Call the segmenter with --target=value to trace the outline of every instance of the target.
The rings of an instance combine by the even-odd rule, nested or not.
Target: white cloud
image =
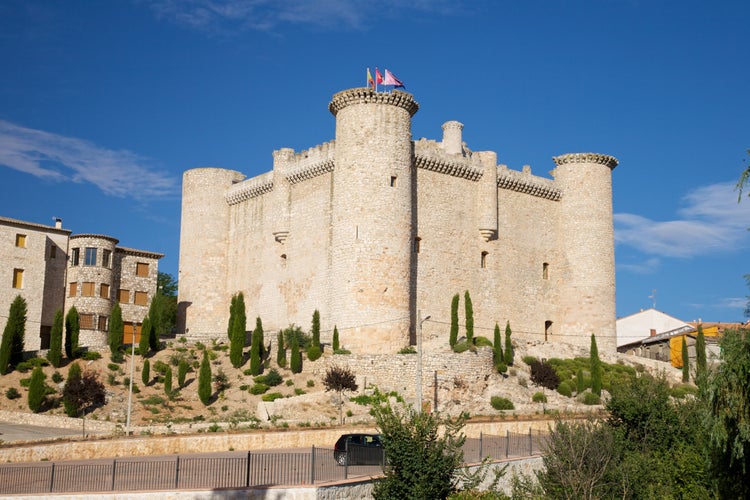
[[[0,165],[33,175],[40,178],[61,182],[66,181],[91,183],[108,195],[141,199],[174,195],[178,193],[179,180],[166,173],[157,171],[147,166],[147,160],[129,151],[119,151],[102,148],[82,139],[72,138],[38,130],[22,127],[0,119]]]
[[[192,28],[210,32],[220,32],[249,29],[258,30],[269,30],[281,24],[305,25],[328,28],[332,27],[354,29],[366,27],[368,21],[376,17],[383,17],[399,15],[405,11],[447,13],[456,10],[460,2],[445,0],[248,0],[142,0],[150,6],[158,18],[172,21]]]
[[[631,264],[616,262],[617,269],[631,272],[635,274],[651,274],[658,270],[661,262],[659,258],[651,258]]]
[[[615,231],[615,240],[617,244],[628,246],[646,254],[667,257],[689,258],[716,252],[733,251],[748,245],[750,239],[747,229],[750,225],[750,203],[738,203],[734,183],[720,183],[699,188],[687,194],[682,201],[687,205],[676,211],[681,219],[666,221],[656,221],[636,214],[620,213],[614,215]]]

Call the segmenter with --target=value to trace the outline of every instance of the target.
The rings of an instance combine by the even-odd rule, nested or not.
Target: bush
[[[512,410],[515,408],[513,402],[506,398],[501,397],[497,396],[491,396],[491,405],[494,409],[499,411],[508,410]]]
[[[267,374],[255,377],[253,380],[257,383],[265,384],[270,387],[271,386],[276,386],[280,385],[283,381],[283,379],[276,369],[271,369]]]
[[[478,347],[488,346],[489,347],[493,347],[493,343],[490,340],[483,336],[475,336],[474,339],[474,345]]]
[[[559,384],[557,388],[557,392],[562,395],[568,397],[572,397],[573,392],[571,387],[569,383],[565,381]]]
[[[698,392],[699,391],[697,387],[689,384],[681,384],[675,386],[670,389],[670,394],[673,398],[678,399],[682,399],[689,395],[693,396],[697,396]]]
[[[80,354],[79,358],[83,360],[90,361],[94,361],[102,358],[101,354],[95,351],[87,351],[80,353]]]
[[[544,387],[551,390],[556,390],[560,383],[560,379],[554,369],[549,363],[536,361],[531,364],[531,381],[536,385]]]
[[[255,383],[249,390],[250,393],[254,395],[258,395],[266,393],[269,389],[269,386],[265,384],[261,383]]]
[[[535,403],[547,403],[547,399],[546,395],[542,392],[537,392],[532,396],[532,401]]]
[[[117,371],[120,369],[120,365],[115,363],[108,363],[108,369],[111,371]]]
[[[262,397],[262,401],[267,402],[272,402],[277,399],[283,398],[284,397],[281,393],[275,392],[273,393],[268,393],[263,395]]]
[[[601,397],[591,392],[585,392],[583,396],[583,403],[586,405],[597,405],[601,403]]]
[[[317,360],[318,359],[322,356],[322,350],[320,346],[311,345],[307,350],[307,356],[308,360],[313,361]]]
[[[472,349],[470,348],[474,346],[470,346],[468,342],[464,341],[460,341],[462,342],[457,342],[453,347],[453,351],[457,353],[462,353],[466,351]]]
[[[496,369],[498,373],[502,374],[506,373],[508,369],[507,365],[503,362],[499,362],[495,365],[495,369]]]
[[[399,350],[398,354],[416,354],[417,352],[415,346],[406,346]]]
[[[169,365],[166,363],[160,360],[156,360],[153,365],[153,369],[155,373],[157,373],[161,375],[164,376],[169,368]]]
[[[311,337],[305,334],[300,327],[292,323],[288,328],[284,329],[283,332],[284,342],[286,346],[292,346],[292,340],[296,339],[298,347],[302,350],[306,350],[310,346],[311,342]]]
[[[21,362],[16,365],[16,370],[22,373],[25,373],[38,367],[49,366],[49,361],[43,358],[35,357]]]
[[[12,400],[17,399],[21,397],[21,395],[15,387],[11,387],[6,391],[5,395],[7,399]]]
[[[523,356],[522,361],[527,364],[527,365],[532,366],[533,363],[539,362],[537,358],[533,356],[527,355],[528,356]]]
[[[64,379],[64,377],[58,372],[56,371],[52,374],[51,379],[54,383],[59,383],[63,381]]]

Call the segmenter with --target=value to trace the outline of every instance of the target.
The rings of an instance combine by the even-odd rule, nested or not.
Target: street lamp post
[[[417,321],[417,359],[416,380],[417,410],[420,414],[422,411],[422,355],[423,357],[422,348],[422,324],[432,316],[428,315],[421,319],[421,313],[418,309],[417,314],[418,323]]]

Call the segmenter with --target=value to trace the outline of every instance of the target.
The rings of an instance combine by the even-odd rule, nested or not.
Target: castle
[[[334,140],[301,152],[285,148],[273,152],[273,170],[246,180],[239,171],[200,167],[184,172],[180,239],[178,329],[190,339],[226,338],[231,296],[243,291],[250,329],[259,315],[266,331],[280,330],[294,323],[308,329],[313,311],[319,309],[324,341],[337,326],[342,346],[354,352],[391,353],[420,341],[447,347],[452,296],[461,294],[460,319],[464,322],[464,291],[469,291],[473,304],[475,334],[492,338],[493,325],[510,323],[515,338],[531,341],[566,342],[587,347],[594,333],[600,350],[615,351],[615,279],[611,173],[618,161],[612,156],[589,153],[565,154],[554,158],[553,180],[532,175],[529,166],[518,172],[498,163],[495,151],[471,151],[462,141],[462,124],[453,120],[444,123],[442,140],[411,140],[411,118],[420,108],[411,94],[402,91],[377,92],[365,87],[336,92],[328,106],[336,121]]]

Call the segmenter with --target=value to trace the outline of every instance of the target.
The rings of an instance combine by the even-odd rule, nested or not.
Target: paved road
[[[41,440],[81,434],[81,429],[68,429],[16,424],[5,422],[0,422],[0,440],[7,443],[18,441]]]

